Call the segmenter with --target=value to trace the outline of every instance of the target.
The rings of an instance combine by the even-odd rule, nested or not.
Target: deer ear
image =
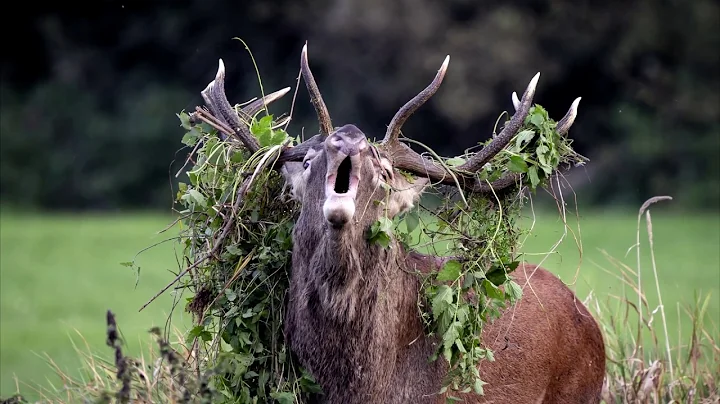
[[[286,187],[289,187],[290,195],[296,200],[300,201],[302,197],[304,189],[303,175],[304,171],[303,163],[299,162],[285,162],[282,168],[281,172],[286,182]]]
[[[407,211],[413,208],[429,182],[429,179],[424,177],[416,178],[412,182],[403,175],[396,172],[391,181],[393,189],[390,195],[387,208],[389,217],[394,217]]]

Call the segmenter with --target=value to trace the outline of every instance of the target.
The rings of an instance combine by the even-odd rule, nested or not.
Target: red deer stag
[[[435,93],[444,77],[450,58],[445,60],[431,84],[399,110],[390,123],[384,138],[377,146],[370,143],[364,133],[352,124],[335,128],[308,65],[306,46],[301,53],[302,74],[318,117],[320,133],[297,146],[285,149],[276,168],[282,170],[295,198],[302,204],[293,232],[292,275],[284,331],[292,351],[321,385],[326,402],[341,404],[360,403],[436,403],[445,399],[439,392],[448,364],[441,358],[431,363],[428,359],[435,349],[436,339],[425,335],[417,304],[421,283],[413,271],[437,271],[442,259],[407,251],[395,239],[388,250],[367,241],[366,229],[382,216],[393,217],[413,207],[428,182],[456,184],[443,166],[417,153],[397,140],[401,127],[411,114]],[[467,402],[510,403],[599,403],[605,370],[605,350],[602,334],[595,320],[570,289],[546,269],[531,265],[522,265],[513,273],[514,280],[527,289],[520,301],[504,311],[502,317],[484,327],[483,340],[494,352],[495,362],[484,361],[478,366],[482,380],[487,382],[484,396],[459,394]],[[520,100],[513,93],[514,115],[494,140],[457,169],[456,175],[467,192],[489,192],[489,187],[470,176],[506,146],[519,129],[530,108],[539,75],[534,77]],[[246,125],[226,99],[224,88],[225,71],[222,61],[216,78],[202,93],[210,112],[253,152],[260,148]],[[578,98],[556,128],[565,134],[576,117]],[[508,177],[491,184],[496,190],[515,185],[517,178]],[[417,176],[412,183],[394,170],[402,169]],[[273,101],[288,90],[269,95],[265,101]],[[385,199],[385,206],[371,202]]]

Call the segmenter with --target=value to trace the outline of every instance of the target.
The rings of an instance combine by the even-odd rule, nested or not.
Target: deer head
[[[446,72],[449,62],[449,56],[445,59],[432,83],[398,111],[388,126],[384,139],[377,144],[371,143],[366,134],[354,125],[348,124],[338,128],[333,128],[330,117],[308,64],[306,45],[301,55],[301,70],[318,117],[320,133],[315,141],[322,140],[311,148],[300,163],[286,163],[284,172],[292,186],[294,196],[302,203],[304,210],[314,210],[318,219],[323,218],[333,230],[340,230],[355,227],[365,228],[383,215],[390,218],[411,208],[429,181],[447,184],[458,184],[469,192],[484,192],[506,188],[516,184],[518,178],[513,175],[506,176],[489,186],[477,180],[473,174],[506,146],[519,129],[528,113],[539,77],[539,73],[532,79],[521,99],[513,92],[512,99],[516,112],[501,132],[491,143],[468,159],[466,163],[451,172],[448,167],[420,155],[398,140],[403,123],[438,90]],[[580,99],[578,97],[562,120],[558,123],[557,130],[562,134],[566,133],[574,120]],[[403,170],[415,175],[415,180],[409,180],[398,170]]]

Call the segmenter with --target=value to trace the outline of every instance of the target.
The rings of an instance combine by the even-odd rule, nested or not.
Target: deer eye
[[[303,168],[306,169],[310,166],[310,162],[308,161],[304,161],[303,164]]]

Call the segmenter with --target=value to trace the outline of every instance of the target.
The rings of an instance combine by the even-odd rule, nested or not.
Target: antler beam
[[[443,63],[431,84],[401,108],[396,114],[388,127],[386,135],[381,145],[393,160],[394,166],[420,176],[427,177],[433,181],[449,185],[458,184],[463,188],[472,192],[489,192],[506,188],[516,184],[520,178],[519,174],[509,174],[490,184],[480,182],[474,174],[479,170],[508,144],[517,133],[527,116],[531,107],[540,74],[539,72],[533,77],[523,95],[522,99],[518,99],[517,94],[513,92],[512,99],[515,110],[513,117],[505,125],[500,134],[481,150],[473,155],[463,164],[454,168],[443,165],[436,161],[424,157],[399,141],[399,134],[402,126],[409,116],[430,98],[438,89],[446,73],[449,61],[449,55]],[[557,131],[562,135],[566,134],[575,119],[580,98],[574,101],[566,114],[557,126]]]

